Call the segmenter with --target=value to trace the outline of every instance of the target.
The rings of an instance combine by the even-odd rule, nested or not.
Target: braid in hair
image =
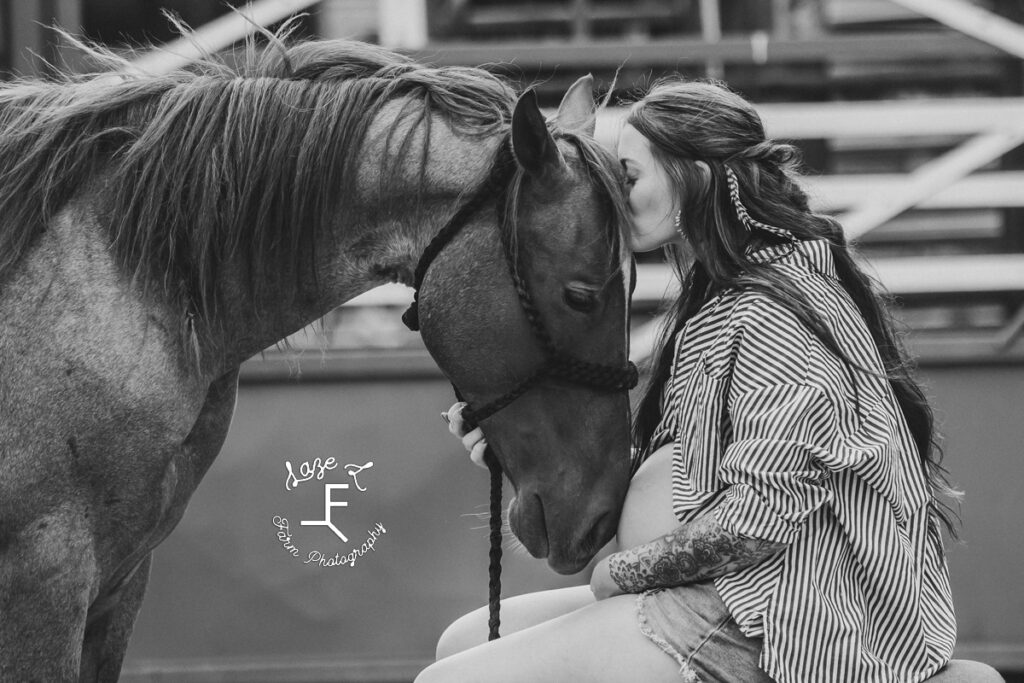
[[[731,202],[740,221],[748,231],[759,229],[776,235],[793,242],[795,238],[790,231],[761,222],[751,217],[740,197],[739,183],[735,173],[728,165],[724,170],[727,180]]]

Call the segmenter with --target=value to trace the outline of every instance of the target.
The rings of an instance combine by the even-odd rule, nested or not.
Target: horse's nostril
[[[520,492],[510,509],[510,527],[515,535],[533,557],[544,558],[548,556],[549,550],[548,530],[546,524],[546,518],[543,504],[539,495],[532,493]]]
[[[543,554],[537,557],[543,557],[547,555],[549,551],[549,535],[543,501],[539,495],[534,494],[534,498],[536,502],[536,516],[537,534],[541,540],[543,545]]]

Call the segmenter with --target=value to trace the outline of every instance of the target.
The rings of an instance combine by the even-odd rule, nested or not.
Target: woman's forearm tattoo
[[[649,589],[683,585],[722,576],[759,563],[784,548],[785,544],[741,537],[723,529],[713,514],[707,514],[677,528],[671,533],[652,542],[616,553],[609,557],[609,570],[612,578],[621,590],[627,593],[637,593]]]

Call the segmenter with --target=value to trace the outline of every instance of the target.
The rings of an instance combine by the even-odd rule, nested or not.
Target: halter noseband
[[[630,360],[622,366],[600,364],[580,359],[556,347],[534,303],[527,284],[520,275],[516,254],[508,243],[506,229],[500,230],[506,261],[522,307],[545,357],[544,361],[537,369],[510,391],[479,408],[465,407],[461,413],[468,430],[476,427],[480,422],[506,407],[545,377],[555,377],[585,386],[611,391],[626,391],[636,386],[638,375],[636,366]],[[419,331],[418,303],[420,288],[428,268],[441,251],[461,230],[475,213],[492,197],[498,197],[496,209],[499,227],[504,225],[503,214],[507,186],[515,170],[515,161],[512,155],[509,138],[505,137],[498,147],[494,162],[487,178],[437,233],[421,255],[414,273],[414,300],[401,319],[410,330]],[[457,387],[453,385],[457,398],[463,399]]]

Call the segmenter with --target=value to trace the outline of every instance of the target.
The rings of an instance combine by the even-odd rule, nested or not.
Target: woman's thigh
[[[637,595],[620,595],[590,604],[563,615],[510,634],[439,661],[422,672],[415,683],[503,682],[570,683],[577,680],[592,683],[634,681],[676,683],[680,680],[678,664],[640,632],[637,620]]]
[[[529,593],[504,599],[501,603],[501,634],[506,636],[595,603],[594,596],[587,585]],[[441,636],[437,648],[437,659],[442,659],[487,642],[489,612],[486,606],[462,616],[450,625]]]

